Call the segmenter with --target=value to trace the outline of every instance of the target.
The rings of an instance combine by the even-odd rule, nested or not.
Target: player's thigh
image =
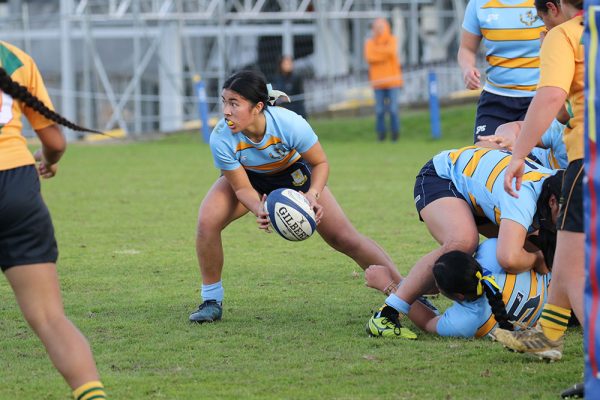
[[[14,266],[5,271],[5,275],[13,290],[19,306],[28,322],[35,328],[37,324],[43,324],[53,318],[60,317],[64,315],[56,266],[54,263],[35,264]]]
[[[442,197],[430,203],[421,210],[420,214],[433,238],[442,245],[460,244],[461,246],[469,249],[477,246],[479,235],[472,212],[467,202],[463,198],[449,197]]]
[[[324,240],[330,243],[334,240],[344,237],[349,239],[358,237],[358,231],[355,229],[328,187],[325,187],[320,197],[319,202],[323,207],[323,216],[317,228],[317,230]]]
[[[477,246],[478,236],[476,222],[469,205],[452,181],[438,176],[433,161],[429,160],[422,168],[416,178],[414,188],[414,203],[420,218],[424,221],[433,237],[442,245],[449,245],[454,242],[464,242],[471,246]]]
[[[199,228],[223,228],[236,219],[246,214],[248,210],[237,198],[233,190],[225,177],[220,176],[210,189],[200,205],[198,221]]]
[[[582,159],[570,162],[564,174],[561,192],[561,202],[557,225],[558,230],[567,232],[580,233],[584,233],[584,222],[583,218],[584,214],[583,203],[583,180],[584,172]]]

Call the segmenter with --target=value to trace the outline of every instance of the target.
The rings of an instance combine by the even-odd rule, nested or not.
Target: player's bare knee
[[[358,237],[350,236],[342,234],[335,234],[337,235],[328,238],[327,241],[331,247],[340,252],[350,256],[360,247],[360,238]]]
[[[196,233],[198,239],[205,237],[210,236],[221,231],[222,229],[222,224],[221,224],[209,215],[206,213],[202,213],[199,215]]]
[[[66,317],[63,313],[53,312],[45,310],[37,310],[33,312],[27,312],[23,314],[27,322],[34,331],[38,334],[44,330],[51,329],[56,326],[66,321]]]
[[[466,237],[460,238],[454,238],[443,243],[441,247],[442,253],[446,253],[452,251],[461,251],[470,254],[474,253],[477,247],[478,243],[477,239],[470,238]]]

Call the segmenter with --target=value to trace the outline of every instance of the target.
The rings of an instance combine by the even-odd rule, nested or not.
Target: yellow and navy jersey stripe
[[[316,135],[308,123],[300,116],[293,112],[281,107],[268,107],[264,112],[266,120],[266,130],[263,138],[258,144],[252,141],[242,133],[233,134],[223,119],[220,121],[211,133],[210,144],[215,166],[222,170],[232,170],[242,167],[247,170],[259,173],[269,174],[276,173],[285,169],[301,159],[301,154],[309,150],[318,140]]]
[[[0,91],[0,171],[11,169],[35,163],[32,154],[27,147],[26,140],[22,134],[22,123],[21,118],[24,114],[34,130],[47,127],[55,123],[18,101],[14,100],[8,95]],[[20,49],[8,43],[0,41],[0,63],[12,80],[27,88],[29,92],[51,109],[53,108],[41,75],[32,58]]]
[[[479,246],[475,257],[486,273],[493,275],[502,292],[502,298],[510,321],[518,322],[526,326],[532,326],[539,319],[543,306],[546,302],[548,286],[550,281],[550,274],[540,275],[533,271],[528,271],[517,274],[509,274],[504,271],[497,261],[496,253],[497,245],[497,239],[488,239]],[[489,334],[495,327],[497,323],[490,306],[487,297],[484,295],[474,301],[470,302],[456,302],[444,312],[437,324],[437,332],[444,336],[483,337]]]
[[[546,155],[547,162],[541,160],[543,165],[548,168],[555,169],[566,169],[569,163],[568,159],[567,150],[563,137],[566,126],[555,119],[554,119],[550,126],[542,136],[541,141],[543,148],[549,150],[549,151]]]
[[[543,181],[548,177],[555,174],[555,170],[548,169],[528,159],[526,163],[522,186],[518,200],[504,192],[503,184],[505,171],[511,159],[511,152],[473,146],[469,146],[459,149],[443,151],[433,158],[433,163],[437,174],[442,178],[451,180],[472,208],[474,215],[485,216],[498,226],[502,218],[510,219],[520,224],[526,229],[530,228],[535,214],[537,199],[541,193]]]
[[[533,0],[470,0],[466,8],[462,27],[467,32],[482,37],[482,42],[486,49],[486,58],[488,65],[484,90],[500,95],[515,97],[532,97],[535,92],[539,78],[539,67],[540,33],[545,30],[543,22],[537,15]]]
[[[502,290],[502,298],[510,320],[519,323],[520,326],[533,326],[540,316],[542,308],[547,299],[547,290],[549,283],[549,276],[538,274],[531,270],[516,275],[499,272],[494,274],[498,283]],[[488,317],[485,322],[480,325],[476,332],[475,337],[482,337],[487,335],[496,327],[497,323],[490,307]]]

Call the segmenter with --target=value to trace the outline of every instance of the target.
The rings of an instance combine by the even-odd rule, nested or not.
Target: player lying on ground
[[[396,333],[398,326],[387,317],[390,311],[407,315],[415,299],[424,294],[436,291],[432,270],[435,261],[443,254],[456,250],[473,255],[478,245],[480,232],[489,237],[498,236],[496,256],[498,262],[507,273],[517,274],[532,269],[541,275],[549,271],[541,251],[525,248],[527,234],[539,229],[540,248],[552,248],[556,233],[554,225],[558,211],[558,201],[562,171],[550,170],[528,160],[526,166],[521,197],[516,199],[508,195],[503,188],[503,173],[511,157],[510,153],[499,150],[471,146],[460,149],[444,151],[425,164],[417,176],[414,190],[415,204],[421,218],[440,247],[423,256],[411,269],[403,284],[386,299],[385,303],[372,318],[371,324],[382,325],[372,334],[378,334],[386,329]]]
[[[551,274],[539,274],[532,270],[514,274],[507,274],[497,261],[496,254],[497,238],[485,240],[478,248],[474,257],[461,251],[452,251],[444,254],[435,261],[432,271],[437,289],[445,296],[454,301],[452,306],[445,310],[441,316],[432,316],[428,319],[422,318],[417,321],[418,326],[425,331],[443,336],[472,337],[482,337],[491,333],[498,325],[505,329],[513,330],[513,322],[518,322],[517,327],[533,325],[538,319],[545,301]],[[394,331],[387,329],[388,324],[383,321],[370,320],[366,332],[373,335],[410,337],[408,330],[393,321],[398,318],[398,313],[392,310],[383,313],[382,318],[386,318],[397,327]],[[387,287],[392,277],[384,267],[373,265],[366,270],[365,277],[369,286],[381,289]],[[395,330],[402,330],[399,335]]]

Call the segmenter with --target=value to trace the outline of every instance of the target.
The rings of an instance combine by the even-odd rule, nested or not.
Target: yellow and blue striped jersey
[[[527,158],[519,198],[515,198],[506,193],[503,186],[504,175],[511,158],[511,153],[507,151],[471,146],[459,149],[443,151],[433,158],[433,163],[437,174],[442,178],[451,180],[472,208],[474,215],[486,217],[498,226],[502,219],[509,219],[521,224],[527,231],[531,227],[536,210],[536,203],[542,189],[543,181],[548,177],[555,174],[555,170],[547,169]]]
[[[533,0],[470,0],[466,8],[462,27],[467,32],[482,37],[482,41],[486,49],[486,59],[489,65],[486,71],[487,78],[483,90],[499,95],[515,97],[532,97],[535,93],[539,78],[539,71],[540,33],[545,30],[543,22],[537,15]]]
[[[302,154],[310,149],[319,140],[311,127],[305,119],[293,112],[281,107],[267,107],[264,112],[266,120],[266,132],[261,142],[255,143],[242,133],[233,134],[223,118],[215,127],[210,138],[210,144],[215,166],[222,170],[233,170],[242,167],[250,171],[267,174],[282,171],[300,159]]]
[[[531,154],[535,156],[541,165],[550,169],[566,169],[568,165],[568,160],[566,146],[563,140],[563,132],[566,127],[555,119],[554,120],[551,125],[543,135],[541,139],[544,148],[533,148]]]
[[[518,322],[528,326],[533,326],[540,316],[543,307],[547,299],[547,293],[551,274],[541,275],[531,270],[517,274],[507,274],[497,261],[496,255],[497,239],[489,239],[479,245],[475,258],[485,271],[492,274],[502,291],[502,297],[510,320]],[[484,295],[474,301],[454,302],[443,314],[437,322],[436,330],[439,335],[446,336],[471,337],[482,337],[487,335],[494,329],[497,324],[486,296]]]

